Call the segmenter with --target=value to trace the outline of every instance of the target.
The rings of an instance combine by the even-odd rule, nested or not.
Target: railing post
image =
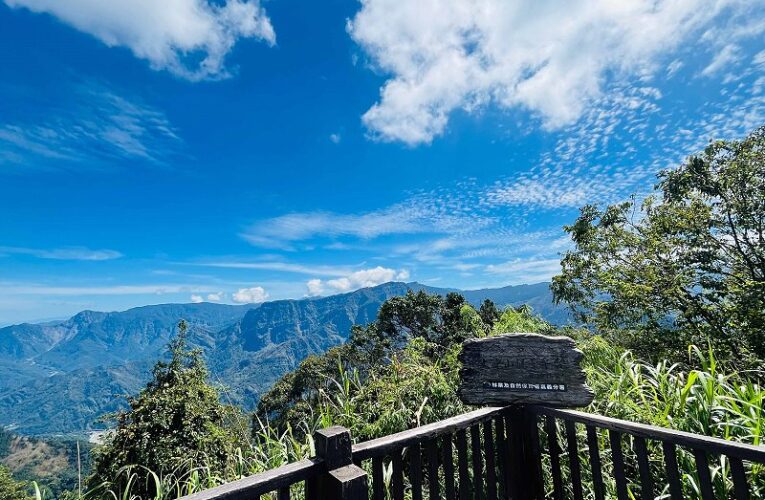
[[[350,431],[344,427],[334,426],[315,432],[314,439],[317,456],[323,459],[327,467],[327,473],[318,478],[318,500],[366,500],[368,496],[367,475],[363,469],[353,464],[352,455],[352,443]]]
[[[535,500],[544,498],[541,473],[541,457],[539,451],[539,437],[535,415],[523,406],[514,406],[509,409],[508,416],[508,442],[510,459],[508,492],[511,500]]]

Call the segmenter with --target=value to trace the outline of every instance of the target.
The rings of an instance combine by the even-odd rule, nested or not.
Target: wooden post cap
[[[348,465],[352,463],[352,441],[350,431],[346,428],[339,426],[335,426],[319,430],[314,435],[314,439],[316,451],[316,456],[324,459],[328,470],[331,470]]]

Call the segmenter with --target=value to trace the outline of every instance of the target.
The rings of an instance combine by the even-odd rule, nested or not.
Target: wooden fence
[[[352,445],[350,432],[340,426],[321,430],[315,434],[316,457],[287,465],[189,496],[186,500],[252,500],[272,491],[281,500],[301,492],[307,500],[342,499],[352,500],[393,498],[430,499],[522,500],[547,498],[580,500],[585,498],[654,499],[663,495],[674,500],[685,498],[733,498],[741,500],[750,498],[751,477],[765,473],[765,448],[575,411],[530,406],[483,409],[374,440]],[[679,467],[678,457],[692,457],[695,469],[691,471]],[[691,491],[682,484],[683,473],[692,476],[695,488]],[[728,483],[733,485],[731,492],[725,489]],[[710,462],[716,475],[713,482]]]

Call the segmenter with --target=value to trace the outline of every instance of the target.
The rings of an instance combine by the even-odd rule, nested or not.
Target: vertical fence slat
[[[574,497],[575,500],[583,500],[582,484],[581,479],[581,469],[578,451],[578,446],[575,423],[569,420],[565,420],[565,425],[571,477]]]
[[[476,424],[470,428],[471,436],[472,459],[473,473],[473,489],[475,500],[482,500],[483,479],[481,446],[480,431],[480,424]]]
[[[409,475],[411,484],[412,496],[412,500],[422,500],[422,470],[421,447],[419,441],[409,447],[410,465]]]
[[[669,484],[670,495],[672,500],[683,500],[682,487],[678,470],[676,448],[674,444],[667,442],[662,442],[663,454],[664,454],[665,468]]]
[[[599,449],[598,437],[596,429],[590,425],[586,425],[588,447],[593,483],[593,491],[595,500],[604,500],[605,496],[604,486],[602,476],[602,466]]]
[[[373,496],[373,500],[384,500],[383,470],[383,458],[378,456],[372,458],[372,478]]]
[[[497,500],[497,489],[496,470],[495,455],[492,420],[488,420],[483,423],[484,439],[484,447],[486,462],[486,495],[487,500]]]
[[[554,417],[548,415],[546,418],[546,429],[548,441],[548,449],[550,457],[552,478],[553,478],[553,497],[557,500],[563,500],[563,492],[561,471],[560,464],[560,452],[557,434],[557,428]]]
[[[403,459],[399,450],[398,452],[394,452],[392,459],[392,491],[394,500],[404,500],[404,489],[403,466]]]
[[[442,437],[443,461],[445,496],[446,500],[456,500],[454,476],[453,450],[452,443],[452,434],[448,434]]]
[[[517,451],[522,442],[518,431],[519,427],[513,418],[518,414],[511,409],[505,415],[505,425],[507,437],[506,442],[504,459],[506,462],[505,478],[507,483],[508,497],[513,498],[521,498],[520,483],[522,466],[519,462],[519,455]]]
[[[609,436],[612,455],[613,468],[617,491],[617,498],[620,500],[628,500],[628,494],[626,478],[624,468],[624,460],[622,446],[622,436],[620,432],[609,430]]]
[[[654,500],[654,483],[651,474],[646,442],[642,437],[634,437],[634,444],[638,462],[641,485],[641,498],[644,500]]]
[[[315,476],[305,480],[304,485],[305,500],[318,500],[318,478]]]
[[[459,430],[457,434],[458,470],[459,474],[459,494],[460,500],[468,500],[471,498],[470,491],[470,482],[468,470],[467,443],[466,434],[466,430]]]
[[[737,500],[747,500],[750,498],[750,494],[746,476],[746,473],[741,459],[735,458],[729,458],[734,486],[734,492]]]
[[[701,496],[703,500],[714,500],[714,494],[711,479],[707,454],[702,450],[693,449],[693,454],[695,459],[697,472],[699,477],[699,485],[701,492]]]
[[[497,452],[497,458],[499,477],[499,494],[501,498],[508,498],[506,475],[507,463],[505,458],[507,454],[506,449],[504,418],[500,417],[494,420],[495,424]]]
[[[290,488],[291,487],[287,486],[277,490],[277,500],[290,500]]]
[[[439,468],[438,442],[436,438],[428,440],[427,446],[429,497],[432,500],[440,500],[440,489],[439,476],[438,472]]]
[[[540,446],[540,440],[538,420],[537,415],[531,412],[525,411],[524,425],[528,438],[526,442],[528,447],[526,456],[530,463],[527,470],[531,473],[532,477],[529,480],[529,489],[531,498],[544,498],[544,479]]]

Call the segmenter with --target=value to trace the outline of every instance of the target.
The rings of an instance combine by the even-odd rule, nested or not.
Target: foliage
[[[562,259],[562,273],[554,278],[552,287],[555,300],[567,302],[580,318],[633,349],[641,356],[655,360],[663,358],[679,359],[688,344],[714,345],[716,352],[743,366],[755,366],[765,358],[765,130],[763,126],[741,141],[720,141],[712,143],[700,155],[692,157],[678,169],[661,172],[657,192],[639,204],[634,200],[600,209],[594,206],[585,206],[575,224],[565,227],[576,247]]]
[[[554,327],[542,319],[534,315],[530,307],[524,305],[517,308],[508,307],[504,310],[494,324],[491,332],[495,335],[506,333],[546,333],[550,334],[556,331]]]
[[[349,428],[357,440],[367,440],[437,421],[465,412],[466,408],[457,397],[459,363],[457,359],[461,346],[456,344],[452,346],[438,359],[431,358],[434,347],[422,338],[415,338],[387,364],[376,367],[362,384],[355,373],[341,369],[335,383],[336,390],[322,392],[319,402],[321,426],[342,425]]]
[[[235,408],[222,404],[218,390],[207,383],[208,372],[199,350],[188,350],[186,339],[187,327],[183,321],[178,324],[179,333],[169,344],[170,362],[159,361],[154,367],[153,378],[137,396],[129,399],[129,410],[116,415],[117,426],[105,445],[96,450],[93,473],[88,482],[90,489],[96,489],[101,486],[117,491],[128,487],[132,478],[134,491],[144,493],[156,492],[157,485],[152,473],[160,477],[182,474],[202,463],[213,474],[224,474],[233,467],[232,459],[238,446],[244,442],[244,430],[236,428],[238,412]]]
[[[341,387],[335,380],[339,368],[341,373],[353,373],[358,380],[358,387],[366,387],[381,379],[394,383],[401,380],[391,376],[390,367],[402,367],[399,355],[414,352],[405,350],[408,343],[417,339],[421,362],[437,363],[453,354],[454,346],[458,346],[466,339],[485,335],[488,329],[480,314],[457,293],[449,293],[445,297],[420,291],[416,293],[409,291],[406,295],[389,299],[384,302],[375,321],[366,326],[353,326],[349,341],[345,344],[331,349],[322,355],[308,357],[293,371],[282,377],[260,401],[253,418],[253,428],[258,429],[261,421],[268,421],[279,429],[301,429],[300,422],[313,418],[320,401],[341,392]],[[481,308],[493,318],[497,307],[487,300]]]
[[[24,482],[15,480],[8,469],[4,466],[0,465],[0,499],[5,500],[31,500],[32,497],[28,494],[28,485]]]

